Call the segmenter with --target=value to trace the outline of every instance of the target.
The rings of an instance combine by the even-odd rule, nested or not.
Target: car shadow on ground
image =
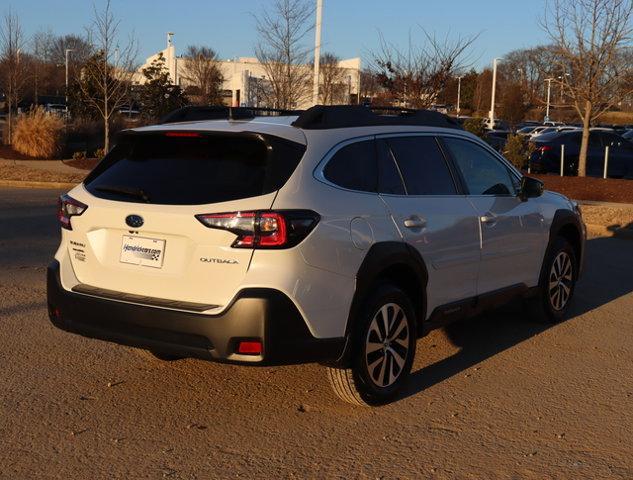
[[[540,323],[531,318],[523,308],[523,303],[517,301],[492,312],[470,319],[454,323],[444,328],[448,338],[460,350],[454,354],[411,373],[410,380],[400,399],[415,395],[476,365],[497,354],[533,337],[554,326],[546,323]],[[587,256],[583,277],[577,286],[572,306],[566,319],[572,319],[605,305],[633,291],[633,241],[609,238],[595,238],[587,241]]]

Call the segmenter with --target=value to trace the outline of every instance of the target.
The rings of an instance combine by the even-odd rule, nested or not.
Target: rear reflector
[[[241,354],[250,355],[260,355],[262,352],[262,345],[261,341],[241,341],[238,346],[237,353]]]

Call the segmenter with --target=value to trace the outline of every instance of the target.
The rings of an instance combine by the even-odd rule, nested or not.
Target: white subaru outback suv
[[[81,184],[60,198],[61,244],[47,273],[49,317],[57,327],[81,335],[146,349],[163,359],[190,357],[249,365],[319,362],[327,366],[333,390],[344,400],[363,405],[386,403],[401,391],[412,366],[417,338],[447,322],[482,312],[518,297],[550,322],[560,320],[568,309],[583,262],[586,231],[577,206],[562,195],[544,191],[542,182],[524,176],[495,151],[442,114],[425,111],[405,111],[383,115],[364,107],[316,106],[296,116],[169,123],[125,131],[109,153]]]

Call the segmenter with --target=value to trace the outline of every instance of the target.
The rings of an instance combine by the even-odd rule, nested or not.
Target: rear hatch
[[[304,146],[278,137],[247,133],[175,132],[128,133],[86,179],[83,187],[87,192],[78,199],[88,205],[84,213],[71,219],[72,231],[68,232],[70,258],[76,277],[86,286],[149,298],[221,306],[230,301],[244,279],[253,253],[252,248],[233,248],[237,235],[225,229],[208,228],[196,215],[265,210],[272,207],[277,191],[288,179],[298,164],[305,150]]]

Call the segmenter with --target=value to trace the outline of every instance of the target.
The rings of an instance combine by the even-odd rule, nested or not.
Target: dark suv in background
[[[535,173],[560,173],[561,151],[561,145],[565,144],[564,155],[564,174],[573,175],[577,173],[582,135],[582,130],[544,134],[534,138],[533,142],[535,149],[530,158],[531,171]],[[608,177],[633,178],[633,144],[621,136],[608,131],[596,130],[590,132],[590,136],[587,160],[587,176],[603,176],[605,149],[609,147]]]

